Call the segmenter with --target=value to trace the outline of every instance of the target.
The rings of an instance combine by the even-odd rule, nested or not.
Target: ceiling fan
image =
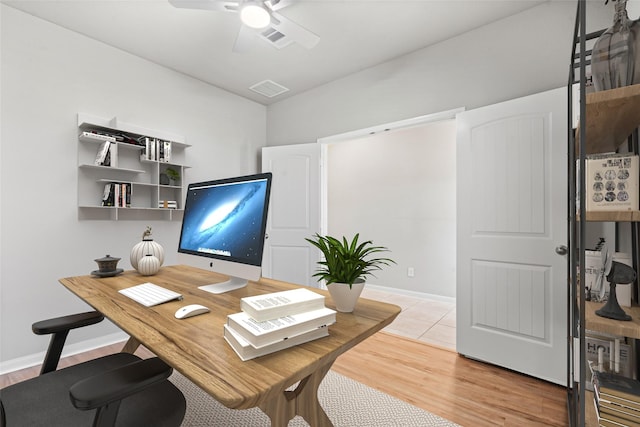
[[[293,3],[293,0],[238,0],[234,1],[222,0],[169,0],[169,3],[178,8],[197,9],[236,13],[240,14],[242,24],[233,48],[233,52],[243,52],[249,49],[256,35],[262,38],[275,47],[280,49],[294,42],[308,49],[313,48],[319,41],[319,37],[315,34],[278,13],[279,10]]]

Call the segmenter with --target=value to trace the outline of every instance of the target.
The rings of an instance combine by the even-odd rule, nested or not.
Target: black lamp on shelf
[[[600,309],[596,311],[596,315],[603,317],[617,320],[628,321],[632,319],[630,315],[626,314],[617,301],[616,290],[616,285],[621,284],[628,284],[633,282],[636,277],[636,272],[630,267],[622,263],[615,261],[609,261],[605,266],[605,274],[610,284],[609,296],[605,305]]]

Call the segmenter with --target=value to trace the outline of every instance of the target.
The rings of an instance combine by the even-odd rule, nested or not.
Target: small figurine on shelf
[[[142,236],[142,241],[136,244],[131,250],[130,259],[131,264],[134,269],[138,270],[139,266],[139,262],[145,255],[152,255],[159,260],[159,264],[158,268],[164,263],[164,249],[159,243],[155,242],[151,236],[152,232],[152,228],[148,225]]]
[[[622,263],[615,261],[610,257],[606,257],[604,272],[608,281],[610,282],[610,288],[608,301],[603,307],[596,311],[597,315],[602,317],[625,321],[629,321],[633,318],[624,312],[617,300],[616,289],[616,285],[621,284],[628,284],[633,282],[636,277],[636,272],[630,267]]]

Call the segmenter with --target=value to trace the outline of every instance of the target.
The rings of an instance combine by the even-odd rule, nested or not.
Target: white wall
[[[367,280],[368,284],[447,297],[456,297],[456,133],[455,120],[447,120],[425,125],[383,133],[351,141],[332,144],[328,147],[327,164],[328,172],[328,234],[340,238],[345,235],[350,240],[356,233],[360,233],[360,241],[372,240],[375,245],[388,247],[392,252],[385,254],[398,264],[386,268]],[[414,268],[415,277],[407,277],[408,267]]]
[[[126,122],[183,135],[192,146],[187,152],[187,160],[193,168],[187,170],[186,182],[257,172],[259,148],[265,145],[266,119],[265,107],[10,8],[1,4],[1,115],[0,228],[0,371],[33,361],[29,356],[44,350],[48,339],[31,334],[31,322],[90,308],[58,283],[58,278],[89,273],[98,266],[93,260],[108,254],[123,258],[118,267],[131,268],[128,259],[130,249],[139,240],[146,225],[152,225],[154,238],[166,248],[168,265],[175,262],[180,223],[157,221],[78,221],[77,216],[77,113],[82,112],[108,118],[115,116]],[[105,323],[70,334],[70,343],[116,333],[117,328]]]
[[[279,145],[312,142],[319,138],[461,107],[470,109],[567,85],[572,39],[577,2],[572,1],[553,1],[456,37],[319,87],[269,106],[267,140],[269,145]],[[589,2],[587,29],[591,31],[610,26],[612,21],[612,2],[604,9],[603,1]]]
[[[270,146],[312,142],[320,138],[368,128],[462,107],[471,109],[567,85],[577,3],[572,1],[555,1],[546,3],[513,16],[330,83],[269,106],[267,112],[268,116],[267,142]],[[606,8],[603,1],[588,2],[587,31],[593,31],[611,26],[613,14],[612,2]],[[398,283],[413,289],[424,287],[422,280],[407,280],[405,259],[402,267],[387,271],[378,281],[384,286]],[[445,267],[441,277],[429,276],[442,295],[454,295],[456,286],[448,282],[449,273]],[[435,229],[440,219],[424,217],[423,229]],[[448,267],[450,261],[447,255],[443,254],[431,262]],[[394,197],[387,189],[373,187],[385,197]],[[428,245],[443,241],[443,234],[430,241],[421,243]],[[426,246],[416,251],[425,256],[431,248]],[[422,264],[416,259],[415,264],[417,275]],[[440,190],[441,197],[447,201],[446,190]],[[435,293],[437,289],[419,290],[423,292]],[[381,240],[386,245],[393,247],[392,243]],[[403,247],[408,243],[402,242],[397,247]],[[418,173],[406,180],[416,179]],[[424,162],[425,169],[431,164]]]

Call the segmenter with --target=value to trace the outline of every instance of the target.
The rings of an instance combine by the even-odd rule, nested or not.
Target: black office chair
[[[62,369],[56,370],[67,335],[71,329],[98,323],[105,318],[99,313],[89,312],[47,320],[33,324],[33,332],[40,335],[53,333],[40,376],[0,389],[0,427],[39,426],[54,427],[105,426],[180,426],[185,414],[186,404],[183,393],[167,380],[173,369],[157,358],[143,359],[128,353],[113,354]]]

